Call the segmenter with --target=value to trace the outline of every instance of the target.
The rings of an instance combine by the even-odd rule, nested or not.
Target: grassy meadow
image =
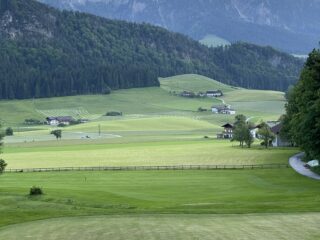
[[[181,215],[122,215],[87,217],[59,218],[27,223],[6,227],[0,233],[0,237],[7,240],[18,239],[76,239],[80,240],[93,239],[100,240],[109,239],[120,240],[124,239],[137,240],[145,239],[156,240],[165,240],[169,239],[182,240],[191,240],[198,239],[209,240],[232,239],[244,239],[253,240],[260,239],[264,240],[275,239],[282,239],[299,240],[303,239],[314,240],[318,240],[318,227],[317,223],[320,219],[319,214],[313,213],[305,214],[273,214],[227,215]],[[296,231],[301,228],[305,231]]]
[[[21,100],[0,101],[0,107],[2,111],[0,120],[4,126],[11,126],[16,127],[18,131],[28,130],[23,123],[25,119],[30,118],[44,120],[47,115],[70,115],[75,117],[86,118],[97,121],[104,121],[112,118],[102,117],[107,111],[121,111],[126,119],[157,116],[183,116],[204,118],[212,123],[216,122],[216,118],[219,120],[222,116],[213,116],[209,113],[198,114],[197,109],[201,107],[209,109],[213,105],[222,104],[222,100],[225,100],[227,104],[233,104],[240,103],[238,107],[235,105],[234,107],[239,113],[248,114],[255,113],[259,119],[274,120],[284,111],[283,106],[285,102],[283,93],[279,92],[269,91],[249,90],[232,87],[202,76],[190,74],[160,79],[161,86],[157,88],[155,87],[138,89],[118,90],[109,95],[92,95],[37,99]],[[169,92],[187,90],[196,92],[209,90],[220,89],[226,94],[222,99],[204,98],[186,98],[175,96]],[[263,105],[268,102],[270,108],[266,113]],[[231,120],[231,116],[224,116],[224,120]]]
[[[320,220],[319,205],[320,201],[319,182],[304,177],[288,169],[168,171],[78,172],[8,173],[0,175],[0,239],[89,239],[156,239],[240,239],[303,239],[317,239],[317,227],[315,223]],[[234,120],[234,116],[211,114],[211,105],[229,104],[240,114],[244,114],[257,124],[262,120],[277,120],[284,111],[284,94],[280,92],[251,90],[229,86],[199,75],[183,75],[160,79],[161,86],[157,88],[133,89],[115,91],[108,95],[75,96],[46,99],[0,101],[1,114],[0,121],[6,127],[13,126],[15,136],[5,137],[5,147],[1,156],[8,164],[8,168],[111,166],[214,164],[220,165],[287,163],[289,158],[300,150],[295,148],[278,148],[264,149],[257,140],[251,149],[238,147],[238,143],[216,139],[216,134],[222,131],[221,125]],[[69,115],[78,118],[88,118],[90,122],[62,128],[62,139],[57,141],[49,132],[56,128],[47,125],[27,126],[23,124],[24,119],[31,118],[42,120],[47,116]],[[172,93],[186,90],[197,92],[221,88],[224,94],[223,98],[183,98]],[[45,191],[43,196],[31,197],[27,194],[31,186],[40,186]],[[104,117],[107,111],[122,111],[123,117]],[[198,107],[209,109],[205,112],[197,112]]]
[[[0,193],[1,213],[0,225],[4,226],[9,224],[20,223],[33,220],[67,216],[116,214],[167,214],[171,213],[178,214],[220,214],[277,213],[318,212],[320,200],[319,190],[320,182],[308,179],[299,175],[290,169],[268,169],[264,170],[244,170],[182,171],[135,171],[113,172],[87,172],[17,173],[0,175],[1,183]],[[35,184],[42,187],[45,194],[39,197],[28,197],[28,189]]]
[[[48,145],[36,143],[21,147],[10,146],[5,149],[4,157],[8,163],[8,168],[24,168],[67,167],[104,166],[154,166],[177,165],[238,165],[261,164],[270,164],[287,163],[289,157],[298,152],[298,149],[293,148],[273,149],[266,150],[262,147],[256,146],[250,149],[242,149],[235,143],[233,144],[228,141],[209,140],[205,139],[200,139],[196,141],[168,141],[117,143],[102,143],[98,144],[94,142],[86,144],[73,144],[65,142],[58,142],[54,145]]]

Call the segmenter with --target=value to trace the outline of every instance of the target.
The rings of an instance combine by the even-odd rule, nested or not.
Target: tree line
[[[111,90],[140,87],[159,86],[158,77],[166,77],[179,74],[192,73],[203,75],[231,85],[259,89],[285,90],[296,81],[303,62],[287,54],[279,52],[269,47],[261,47],[246,43],[237,43],[227,47],[209,48],[181,34],[170,32],[162,28],[144,24],[138,24],[106,19],[82,13],[57,10],[32,0],[0,0],[0,17],[4,19],[0,29],[0,99],[15,99],[47,97],[83,94],[108,94]]]
[[[292,88],[291,88],[287,94],[288,102],[286,105],[286,113],[282,119],[283,124],[283,128],[281,132],[282,136],[303,149],[306,154],[306,160],[316,159],[320,159],[320,49],[315,49],[310,53],[303,69],[298,83]]]

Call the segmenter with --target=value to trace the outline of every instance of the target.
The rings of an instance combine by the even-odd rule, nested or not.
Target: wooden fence
[[[256,165],[186,165],[152,166],[120,166],[116,167],[108,166],[84,167],[67,167],[45,168],[32,168],[10,169],[10,168],[5,170],[6,173],[17,173],[40,172],[51,172],[74,171],[133,171],[156,170],[230,170],[253,169],[274,169],[289,168],[289,164],[258,164]]]

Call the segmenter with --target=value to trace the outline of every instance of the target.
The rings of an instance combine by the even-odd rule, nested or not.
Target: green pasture
[[[320,220],[320,213],[301,213],[299,214],[259,214],[237,215],[208,215],[204,214],[198,215],[185,215],[181,214],[177,215],[127,215],[84,217],[62,218],[52,219],[32,222],[6,227],[0,230],[0,238],[8,240],[18,239],[20,240],[31,239],[40,240],[44,239],[55,240],[67,239],[72,240],[85,240],[89,239],[102,240],[108,239],[119,240],[127,239],[130,240],[139,240],[143,239],[156,240],[165,240],[169,239],[182,240],[192,240],[196,239],[209,240],[218,240],[222,239],[229,240],[240,239],[255,240],[259,239],[264,240],[276,239],[291,240],[317,240],[319,236],[319,229],[317,224]]]
[[[160,78],[161,89],[162,88],[168,91],[175,91],[180,92],[185,90],[190,91],[197,92],[195,93],[202,91],[202,92],[206,92],[208,90],[216,90],[218,89],[222,91],[227,92],[239,89],[234,87],[221,83],[217,81],[200,75],[192,74],[187,74],[185,75],[181,75],[165,78]]]
[[[73,131],[96,131],[99,123],[101,127],[101,130],[105,132],[110,131],[168,131],[173,130],[177,131],[184,130],[195,131],[201,129],[205,129],[209,130],[214,128],[218,128],[221,126],[215,126],[205,121],[199,121],[195,118],[187,117],[177,117],[163,116],[157,117],[148,117],[128,119],[129,118],[120,118],[107,121],[94,122],[86,124],[82,124],[74,126],[69,127],[68,130]]]
[[[72,142],[56,141],[56,144],[32,143],[33,144],[8,145],[4,150],[3,158],[7,160],[8,168],[67,167],[102,166],[135,166],[148,165],[152,166],[175,165],[192,165],[205,164],[220,165],[229,164],[227,165],[238,164],[242,165],[251,164],[264,164],[287,163],[289,157],[298,152],[296,148],[275,148],[267,150],[257,144],[250,149],[243,149],[239,147],[237,143],[232,143],[229,141],[222,141],[206,139],[203,138],[198,140],[174,141],[157,141],[122,143],[97,143],[93,141],[86,144],[77,144]]]
[[[99,120],[83,124],[62,128],[62,141],[69,140],[88,142],[93,140],[113,143],[123,143],[145,141],[156,141],[187,140],[197,140],[206,136],[214,137],[216,133],[222,130],[221,125],[232,120],[233,117],[204,113],[198,116],[163,116],[159,115],[155,116],[105,117]],[[6,137],[5,141],[8,147],[12,144],[35,143],[46,141],[55,141],[54,136],[48,133],[57,127],[42,126],[35,129],[29,128],[25,131],[15,132],[14,136]]]
[[[149,171],[95,172],[9,173],[0,176],[1,185],[0,190],[0,226],[56,217],[92,215],[119,214],[200,214],[216,214],[283,213],[285,217],[287,213],[310,212],[319,212],[320,196],[319,190],[320,182],[299,175],[291,169],[266,169],[264,170],[237,170],[185,171]],[[34,185],[42,187],[45,194],[39,197],[28,197],[29,188]],[[90,228],[85,230],[90,233]],[[300,224],[304,224],[302,218]],[[244,234],[251,234],[244,231]]]
[[[259,119],[270,120],[275,120],[279,114],[283,113],[284,98],[284,94],[280,92],[268,91],[249,90],[232,87],[199,75],[189,74],[160,79],[161,86],[149,88],[133,89],[113,91],[110,95],[88,95],[64,97],[23,100],[0,101],[0,107],[1,111],[0,122],[6,126],[14,126],[17,131],[25,131],[29,130],[28,126],[23,126],[24,120],[30,118],[42,120],[51,115],[70,115],[76,118],[86,118],[92,120],[104,121],[110,119],[102,116],[109,111],[119,111],[123,112],[125,118],[129,119],[154,116],[172,116],[201,117],[204,113],[198,113],[197,110],[200,107],[208,109],[213,105],[222,104],[222,100],[225,100],[227,104],[231,104],[238,112],[248,115],[255,114]],[[209,98],[193,98],[193,99],[176,96],[169,92],[188,90],[196,92],[201,91],[211,90],[214,89],[221,89],[226,95],[222,98],[217,99]],[[268,104],[268,112],[265,111],[264,104]],[[213,115],[209,112],[205,114],[209,116]],[[216,119],[211,119],[213,123]]]
[[[2,111],[0,118],[4,125],[8,126],[12,125],[21,127],[24,119],[33,118],[44,120],[46,116],[51,115],[69,115],[77,117],[79,109],[86,114],[79,114],[79,117],[93,119],[101,117],[109,111],[118,111],[123,112],[124,116],[129,117],[138,117],[158,115],[180,116],[189,115],[193,115],[200,106],[210,108],[213,103],[220,103],[213,99],[189,99],[171,95],[166,91],[161,88],[142,88],[140,89],[119,90],[113,92],[109,95],[92,95],[76,96],[52,98],[47,99],[0,101],[0,107]]]

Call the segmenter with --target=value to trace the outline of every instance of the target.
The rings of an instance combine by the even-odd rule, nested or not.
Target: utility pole
[[[101,125],[99,123],[98,128],[98,133],[100,137],[101,135]]]

